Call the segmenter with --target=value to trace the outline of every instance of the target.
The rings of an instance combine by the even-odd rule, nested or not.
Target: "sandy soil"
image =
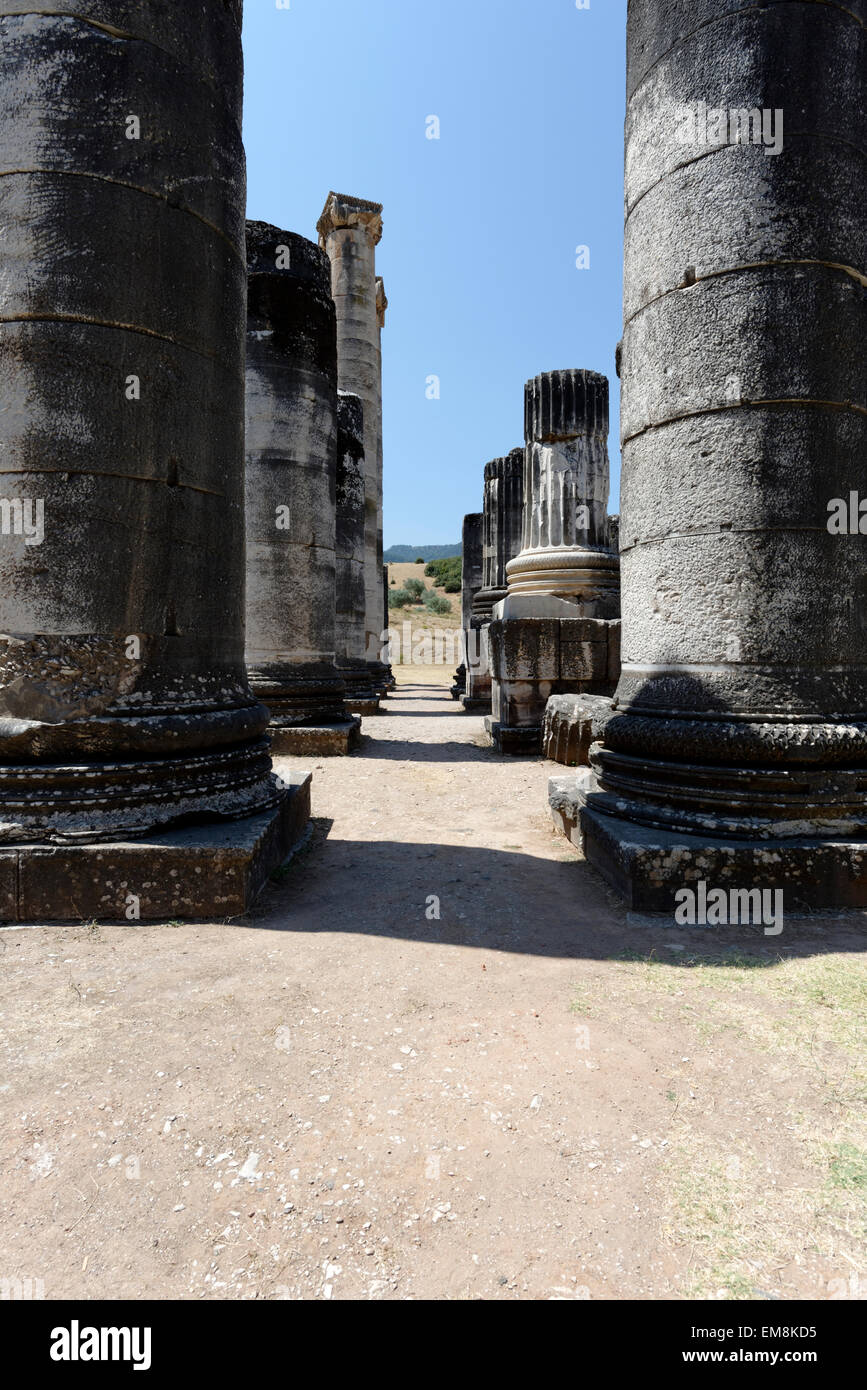
[[[0,932],[3,1073],[0,1085],[0,1278],[42,1280],[45,1297],[488,1299],[863,1297],[866,1291],[863,1200],[867,1182],[863,1040],[866,938],[861,919],[791,925],[773,942],[747,931],[659,930],[631,921],[577,854],[550,831],[544,795],[550,764],[499,758],[481,746],[482,719],[462,714],[443,688],[451,672],[404,669],[386,715],[365,721],[366,744],[354,758],[308,764],[314,771],[314,839],[248,918],[228,924],[54,927]]]

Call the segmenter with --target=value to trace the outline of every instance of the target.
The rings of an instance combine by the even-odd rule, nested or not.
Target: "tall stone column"
[[[860,487],[867,455],[865,165],[867,54],[863,7],[816,3],[674,7],[662,0],[633,0],[629,17],[621,552],[624,581],[624,666],[604,744],[577,788],[570,826],[584,834],[587,855],[636,907],[671,910],[681,889],[781,889],[788,908],[867,904],[867,620],[867,542],[862,534],[834,534],[828,509]]]
[[[472,630],[472,619],[473,601],[483,582],[484,565],[483,550],[483,534],[484,514],[478,513],[465,516],[462,531],[462,568],[461,621],[465,650],[465,658],[455,673],[451,694],[454,699],[459,699],[465,694],[466,688],[467,669],[471,660],[476,660],[476,639]]]
[[[350,393],[340,392],[338,396],[337,474],[336,481],[336,609],[335,642],[337,671],[345,685],[345,703],[347,710],[357,713],[377,713],[379,706],[366,661],[364,568],[365,550],[365,490],[363,405],[359,397]]]
[[[495,606],[506,598],[508,591],[506,566],[520,552],[522,538],[524,471],[524,449],[516,448],[506,457],[493,460],[486,465],[483,522],[483,585],[473,598],[471,627],[477,634],[478,648],[467,668],[467,690],[462,702],[467,711],[491,712],[491,673],[487,630]]]
[[[251,687],[269,707],[273,750],[277,753],[345,754],[359,739],[359,721],[344,710],[345,685],[336,668],[336,488],[338,427],[336,322],[327,256],[305,238],[261,222],[247,222],[248,303],[246,385],[246,492],[247,590],[246,657]]]
[[[382,603],[382,402],[381,335],[375,255],[382,233],[382,205],[330,192],[317,226],[320,245],[331,263],[332,291],[337,313],[338,375],[340,389],[359,395],[363,404],[366,482],[365,487],[365,591],[367,660],[375,688],[382,694],[388,671],[381,658],[383,624]]]
[[[265,709],[250,693],[243,662],[243,485],[244,159],[241,138],[241,4],[208,0],[195,10],[138,0],[107,4],[70,0],[33,14],[7,3],[0,6],[0,398],[0,459],[5,491],[0,563],[0,837],[5,844],[129,841],[185,815],[241,816],[275,807],[280,799],[270,771]],[[56,916],[70,858],[59,851],[46,878],[40,911]],[[20,851],[17,902],[0,914],[28,916],[28,856]],[[92,876],[75,901],[82,913],[94,907]],[[101,862],[118,866],[123,852],[114,845]]]
[[[528,382],[525,391],[525,437],[522,550],[506,567],[509,594],[495,609],[488,633],[492,671],[492,714],[486,725],[500,752],[538,752],[545,707],[550,696],[580,691],[603,695],[612,693],[619,668],[619,560],[608,548],[608,379],[591,371],[573,370],[542,374]]]
[[[383,522],[384,466],[382,392],[382,358],[381,339],[388,307],[388,302],[382,277],[376,277],[376,296],[380,376],[379,386],[380,404],[377,475],[379,480],[379,509],[377,543],[377,553],[379,564],[383,565]],[[385,644],[381,644],[381,658],[384,665],[384,693],[396,688],[396,682],[391,665],[385,660],[386,652]],[[386,575],[384,586],[384,602],[379,623],[380,633],[389,628],[388,583]]]

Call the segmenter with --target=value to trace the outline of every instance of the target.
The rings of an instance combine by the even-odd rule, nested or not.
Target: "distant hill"
[[[415,546],[401,545],[393,546],[386,550],[383,557],[384,563],[412,563],[420,557],[427,563],[433,560],[462,555],[462,545],[460,542],[453,545],[426,545]]]

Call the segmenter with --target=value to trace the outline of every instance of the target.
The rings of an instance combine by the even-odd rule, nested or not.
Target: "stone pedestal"
[[[363,405],[359,397],[350,393],[338,392],[337,474],[336,479],[336,608],[335,641],[337,671],[345,686],[344,706],[350,714],[375,714],[379,712],[379,696],[366,660],[366,641],[364,571],[365,543],[365,491]]]
[[[477,634],[475,660],[468,664],[466,693],[462,702],[468,711],[491,712],[491,670],[488,628],[494,607],[508,595],[506,566],[521,550],[524,476],[524,449],[515,449],[507,457],[494,460],[486,465],[483,523],[483,583],[472,602],[471,627]]]
[[[274,753],[343,754],[358,743],[360,725],[344,708],[345,685],[335,665],[336,566],[337,374],[336,329],[327,258],[314,244],[297,235],[260,222],[247,223],[248,299],[246,404],[247,664],[251,686],[271,711],[270,731]]]
[[[525,427],[526,439],[521,553],[507,564],[508,596],[495,607],[488,631],[492,676],[492,714],[485,726],[500,752],[540,752],[544,710],[551,695],[582,692],[605,695],[613,693],[619,671],[619,561],[609,548],[608,489],[608,384],[606,378],[585,370],[547,373],[528,382],[525,392]]]
[[[465,515],[462,531],[462,568],[461,619],[464,647],[464,660],[456,672],[451,690],[452,698],[458,700],[466,694],[467,668],[473,660],[477,660],[477,638],[472,628],[472,618],[473,600],[483,581],[483,513]]]
[[[0,835],[18,865],[51,850],[51,885],[40,900],[18,891],[12,918],[78,916],[73,862],[81,847],[155,836],[179,818],[280,816],[285,798],[271,774],[266,711],[249,689],[243,659],[244,162],[241,141],[241,6],[208,0],[195,9],[132,0],[112,7],[111,25],[94,22],[94,5],[69,1],[42,13],[7,14],[0,21],[0,278],[4,300],[0,332],[0,460],[10,517],[0,542]],[[182,915],[197,915],[207,898],[204,883],[188,880]]]
[[[382,393],[381,334],[387,300],[376,274],[376,248],[382,236],[382,205],[331,192],[317,226],[320,245],[330,260],[332,292],[337,316],[338,379],[341,390],[356,394],[363,402],[365,477],[365,630],[366,656],[372,680],[380,695],[387,686],[389,671],[382,659],[383,633],[387,624],[382,609]]]
[[[643,0],[630,6],[627,144],[622,520],[624,659],[614,714],[577,797],[588,857],[633,904],[670,910],[678,888],[717,876],[744,889],[783,886],[787,903],[829,908],[865,904],[864,852],[867,839],[867,632],[862,599],[867,585],[867,541],[862,534],[836,533],[828,514],[859,485],[867,452],[864,159],[867,71],[864,26],[850,7],[809,4],[721,8]],[[738,138],[732,116],[767,113],[754,144]]]

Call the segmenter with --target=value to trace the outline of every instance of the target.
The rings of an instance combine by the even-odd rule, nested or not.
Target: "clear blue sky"
[[[611,380],[612,511],[617,510],[619,401],[613,357],[622,322],[623,144],[626,0],[591,0],[587,11],[568,0],[293,0],[290,9],[278,9],[276,0],[245,0],[246,124],[250,215],[315,239],[315,224],[330,188],[384,203],[385,232],[377,256],[390,304],[384,336],[384,545],[449,543],[459,539],[463,514],[481,509],[484,463],[523,442],[523,382],[540,371],[571,367],[601,371]],[[441,380],[441,399],[426,399],[426,379],[435,373]],[[425,139],[427,116],[441,119],[441,140]],[[590,247],[590,270],[577,270],[575,247]]]

